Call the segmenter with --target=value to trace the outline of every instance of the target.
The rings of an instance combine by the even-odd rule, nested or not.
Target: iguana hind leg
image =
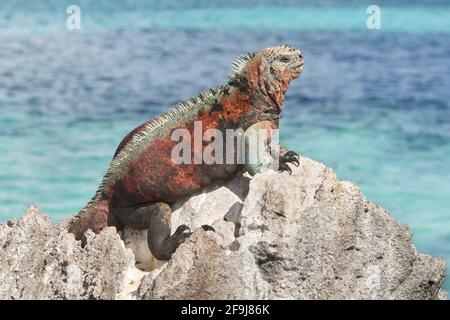
[[[188,226],[184,225],[180,225],[172,236],[171,234],[171,220],[172,208],[166,203],[162,202],[158,202],[149,204],[131,207],[126,209],[119,210],[118,214],[122,223],[125,225],[135,229],[148,229],[148,245],[151,252],[156,259],[161,260],[169,260],[171,256],[183,241],[192,234]]]

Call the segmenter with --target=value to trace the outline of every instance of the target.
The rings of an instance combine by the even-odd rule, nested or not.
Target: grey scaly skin
[[[171,152],[177,143],[170,138],[175,129],[182,128],[190,132],[192,140],[194,139],[194,121],[201,121],[204,133],[207,128],[215,128],[226,136],[225,129],[242,129],[247,132],[251,129],[265,129],[271,132],[278,127],[284,97],[290,82],[301,74],[303,67],[303,57],[299,50],[289,46],[283,45],[244,55],[234,62],[235,69],[226,85],[203,92],[196,96],[178,104],[167,112],[146,122],[128,134],[119,145],[105,176],[94,197],[69,224],[69,231],[75,234],[76,239],[81,239],[88,228],[97,233],[107,226],[116,226],[119,230],[125,226],[137,229],[148,229],[148,243],[150,251],[158,260],[168,260],[176,249],[191,233],[186,225],[179,226],[174,234],[170,236],[172,211],[170,204],[180,199],[201,191],[211,184],[228,179],[243,171],[254,174],[263,168],[262,162],[225,164],[175,164],[171,157]],[[279,152],[280,171],[290,171],[289,162],[298,165],[298,154],[280,146]],[[253,150],[247,148],[246,160]]]

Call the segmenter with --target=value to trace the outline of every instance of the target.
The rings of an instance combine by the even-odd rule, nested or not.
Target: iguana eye
[[[281,56],[279,59],[280,61],[286,63],[290,61],[290,57],[288,56]]]

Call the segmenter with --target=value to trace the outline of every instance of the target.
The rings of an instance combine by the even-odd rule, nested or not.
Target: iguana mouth
[[[303,60],[298,66],[296,66],[291,74],[292,74],[292,79],[295,79],[299,77],[302,73],[304,65],[304,64]]]

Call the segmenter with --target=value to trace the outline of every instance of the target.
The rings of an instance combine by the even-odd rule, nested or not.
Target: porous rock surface
[[[84,241],[78,241],[64,230],[64,223],[56,225],[36,207],[30,207],[20,220],[0,225],[0,299],[337,299],[446,299],[448,295],[440,288],[446,275],[445,260],[418,253],[411,243],[411,232],[392,218],[386,210],[367,200],[353,183],[339,181],[332,170],[317,162],[302,157],[298,168],[293,167],[293,173],[264,173],[251,178],[243,174],[221,186],[215,185],[203,193],[173,204],[172,229],[183,223],[189,225],[194,232],[190,238],[179,247],[169,262],[156,261],[146,247],[146,231],[124,230],[118,235],[113,227],[107,228],[97,235],[87,231]],[[199,227],[205,224],[212,225],[217,232],[204,231]]]

